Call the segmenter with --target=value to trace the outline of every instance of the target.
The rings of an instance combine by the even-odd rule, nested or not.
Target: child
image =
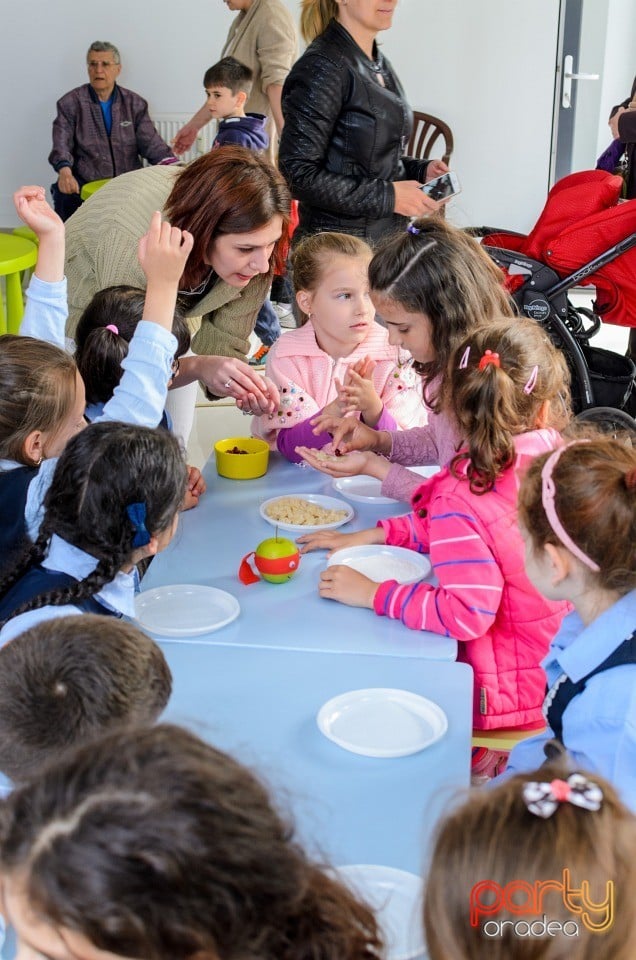
[[[610,784],[594,774],[571,774],[553,765],[515,778],[490,790],[472,791],[469,797],[440,824],[426,882],[424,920],[429,960],[603,960],[633,960],[636,937],[636,915],[632,909],[636,890],[636,819],[620,802]]]
[[[153,723],[165,707],[170,696],[172,683],[169,667],[159,646],[132,624],[112,618],[86,614],[80,617],[70,616],[44,622],[26,631],[0,649],[0,771],[17,784],[37,774],[45,763],[60,755],[64,749],[85,742],[106,731],[120,725]]]
[[[438,582],[400,585],[394,580],[378,584],[346,565],[329,566],[321,573],[319,595],[351,605],[372,608],[377,615],[400,619],[412,629],[429,630],[460,641],[459,659],[470,664],[474,672],[473,727],[481,730],[502,727],[532,728],[542,724],[541,708],[546,678],[539,664],[566,611],[566,603],[545,600],[526,577],[523,567],[523,543],[517,526],[516,507],[519,473],[536,454],[555,448],[562,441],[557,430],[567,421],[568,371],[563,357],[533,320],[505,318],[480,327],[462,341],[451,356],[445,389],[461,434],[471,439],[443,470],[420,486],[412,500],[413,513],[382,521],[373,529],[345,535],[330,531],[300,536],[303,552],[323,547],[332,550],[357,544],[387,543],[429,553]]]
[[[301,326],[278,341],[267,357],[267,375],[275,382],[281,396],[280,408],[272,415],[253,418],[253,430],[294,463],[302,460],[295,448],[303,444],[319,449],[331,441],[327,432],[315,437],[310,420],[319,412],[338,416],[357,411],[363,422],[379,429],[395,429],[425,423],[426,413],[405,353],[390,345],[387,331],[375,322],[367,273],[372,250],[359,238],[337,233],[319,233],[304,239],[292,255],[293,274],[297,303],[302,313]]]
[[[348,417],[340,421],[332,416],[315,418],[315,434],[333,433],[333,445],[341,452],[376,451],[382,457],[370,453],[327,461],[318,460],[307,448],[297,452],[313,466],[333,476],[368,474],[382,480],[383,495],[408,502],[421,481],[419,476],[399,465],[439,464],[445,466],[455,454],[460,438],[459,429],[442,403],[445,373],[450,355],[461,339],[478,325],[503,316],[513,316],[513,308],[503,288],[501,272],[473,239],[436,216],[414,221],[406,230],[386,240],[377,250],[369,266],[369,279],[373,304],[389,333],[389,342],[409,351],[415,361],[415,369],[422,377],[424,399],[429,408],[427,425],[403,431],[369,429],[367,424]]]
[[[331,875],[312,862],[295,839],[293,829],[276,811],[266,789],[245,766],[174,725],[113,732],[92,744],[72,752],[0,803],[0,874],[6,917],[15,929],[19,955],[48,956],[58,960],[136,958],[151,960],[234,960],[251,957],[263,960],[379,960],[384,954],[373,913]]]
[[[636,811],[636,516],[636,449],[612,438],[600,437],[563,446],[551,456],[542,456],[532,464],[522,482],[519,499],[519,519],[526,546],[526,571],[531,581],[547,598],[570,601],[574,607],[553,641],[544,663],[548,684],[546,704],[548,727],[545,733],[518,744],[510,755],[511,772],[536,767],[544,757],[544,746],[553,736],[563,743],[573,761],[610,779],[626,804]]]
[[[212,145],[212,149],[234,144],[258,151],[266,150],[269,146],[269,136],[265,128],[267,119],[263,113],[245,113],[244,106],[252,87],[253,70],[229,55],[223,58],[205,72],[203,83],[207,97],[207,105],[210,115],[218,121],[217,133]],[[254,332],[263,344],[249,361],[252,366],[261,365],[274,342],[281,336],[281,328],[278,316],[268,298],[260,309],[255,323]]]
[[[265,150],[269,145],[269,137],[265,129],[266,119],[265,115],[257,113],[246,113],[244,107],[252,86],[253,73],[251,69],[233,57],[229,56],[223,58],[205,72],[203,83],[207,97],[207,107],[211,116],[218,120],[218,128],[212,149],[228,144],[233,144],[256,150]]]
[[[0,584],[0,642],[7,641],[37,622],[83,611],[109,616],[134,616],[135,564],[165,548],[173,536],[177,523],[177,512],[185,490],[186,468],[177,439],[166,431],[106,422],[89,425],[71,440],[60,457],[44,503],[45,513],[37,540]]]
[[[155,426],[154,404],[166,399],[165,358],[157,353],[153,337],[165,335],[146,323],[156,319],[177,337],[176,350],[173,342],[169,386],[179,369],[179,359],[190,347],[190,335],[181,312],[176,306],[178,271],[184,267],[192,242],[190,235],[172,228],[156,213],[139,249],[139,259],[148,279],[147,291],[123,286],[107,288],[97,293],[81,316],[76,334],[76,363],[85,388],[87,405],[84,416],[91,422],[109,418]],[[17,213],[38,235],[40,243],[36,274],[29,287],[22,334],[44,339],[65,348],[64,330],[67,317],[66,282],[63,276],[64,252],[64,227],[44,198],[42,188],[23,187],[14,196]],[[206,486],[198,469],[193,467],[189,471],[188,485],[183,510],[196,506]],[[140,339],[127,364],[123,363],[140,321],[146,321],[139,330]],[[159,424],[169,429],[172,425],[164,409]],[[135,392],[126,389],[126,379],[136,386]],[[148,396],[153,399],[152,413],[148,415]],[[123,379],[125,368],[131,368],[130,377]]]

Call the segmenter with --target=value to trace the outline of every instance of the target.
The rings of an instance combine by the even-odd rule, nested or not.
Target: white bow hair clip
[[[525,804],[530,812],[545,819],[553,815],[560,804],[566,802],[583,809],[591,811],[596,811],[600,809],[604,797],[601,788],[581,774],[575,772],[565,780],[557,779],[550,782],[528,782],[524,784],[522,793]]]

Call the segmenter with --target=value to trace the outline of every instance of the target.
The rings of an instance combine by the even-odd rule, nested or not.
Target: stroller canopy
[[[573,173],[555,184],[549,194],[544,208],[532,231],[526,236],[501,232],[488,235],[483,240],[484,245],[513,250],[551,267],[562,279],[608,251],[615,245],[636,233],[636,201],[618,202],[623,182],[621,178],[600,170]],[[636,247],[631,247],[578,282],[596,287],[595,311],[604,321],[624,326],[636,326]],[[510,277],[510,287],[516,287],[519,277]]]

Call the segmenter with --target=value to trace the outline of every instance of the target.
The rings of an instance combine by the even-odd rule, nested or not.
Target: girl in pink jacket
[[[424,425],[428,417],[408,352],[390,344],[387,329],[375,321],[375,311],[369,295],[368,267],[372,254],[368,245],[358,238],[338,233],[323,233],[310,236],[301,242],[292,256],[293,276],[297,303],[302,314],[301,326],[279,338],[267,355],[267,375],[278,387],[282,400],[274,414],[255,417],[252,422],[252,433],[265,439],[294,463],[302,460],[295,448],[300,445],[319,449],[331,441],[328,432],[315,437],[310,420],[319,414],[337,416],[352,415],[377,430],[397,430]]]
[[[520,473],[532,458],[561,444],[558,431],[568,419],[569,376],[562,354],[552,345],[539,325],[529,319],[504,319],[476,329],[454,350],[449,367],[445,399],[468,442],[438,474],[419,486],[412,499],[412,513],[379,522],[376,528],[346,535],[327,531],[299,537],[303,552],[323,547],[332,550],[359,544],[387,543],[429,554],[437,581],[403,585],[392,579],[378,584],[346,565],[329,566],[321,573],[320,594],[326,598],[375,610],[376,614],[402,620],[408,627],[452,636],[460,642],[459,659],[470,664],[474,672],[474,727],[484,729],[503,727],[531,728],[543,723],[541,709],[545,691],[545,676],[540,663],[568,608],[566,603],[548,601],[533,587],[524,570],[524,546],[517,523],[517,496]]]

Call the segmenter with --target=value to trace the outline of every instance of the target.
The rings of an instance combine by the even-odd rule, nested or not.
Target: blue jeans
[[[268,298],[263,304],[256,319],[255,328],[255,332],[264,346],[271,347],[281,335],[281,328],[278,316]]]

